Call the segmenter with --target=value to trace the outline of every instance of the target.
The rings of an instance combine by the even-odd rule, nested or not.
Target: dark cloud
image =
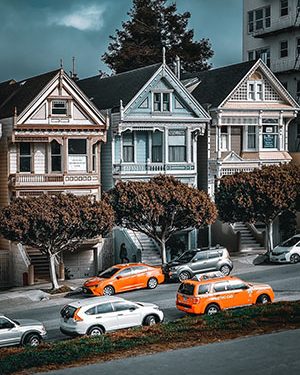
[[[0,0],[0,82],[11,78],[20,79],[55,69],[59,66],[60,59],[63,58],[65,70],[69,70],[72,63],[72,57],[75,56],[77,68],[80,78],[97,74],[99,69],[108,70],[99,58],[106,51],[109,41],[109,35],[113,35],[116,28],[121,28],[121,22],[127,19],[127,14],[132,4],[131,0]],[[179,12],[190,11],[192,15],[189,27],[194,29],[196,40],[205,37],[210,38],[215,55],[212,60],[213,66],[220,66],[240,61],[241,57],[242,21],[242,0],[177,0],[176,2]]]

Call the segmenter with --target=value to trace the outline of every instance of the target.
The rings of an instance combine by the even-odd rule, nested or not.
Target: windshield
[[[194,291],[194,285],[192,284],[186,283],[182,283],[179,287],[178,292],[186,295],[193,295]]]
[[[300,241],[300,237],[293,237],[289,239],[280,244],[279,246],[284,247],[289,247],[293,246],[299,242]]]
[[[116,267],[112,267],[108,269],[99,274],[99,277],[104,278],[110,278],[121,269],[118,268]]]
[[[193,257],[194,257],[196,253],[193,251],[187,251],[185,252],[176,260],[182,262],[187,262],[191,261]]]
[[[11,319],[15,324],[20,325],[20,324],[17,320]]]

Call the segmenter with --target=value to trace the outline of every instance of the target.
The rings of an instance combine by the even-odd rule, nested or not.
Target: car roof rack
[[[206,273],[198,274],[193,277],[192,280],[201,281],[205,281],[210,279],[221,278],[225,277],[225,275],[220,271],[213,271],[215,272],[210,272]]]

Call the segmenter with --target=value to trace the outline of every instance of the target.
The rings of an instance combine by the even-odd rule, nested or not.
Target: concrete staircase
[[[244,252],[249,251],[264,251],[265,249],[258,243],[250,230],[246,224],[241,222],[238,222],[233,224],[234,231],[236,232],[240,232],[241,236],[240,245],[241,243],[240,250],[240,251]]]
[[[50,278],[49,263],[47,257],[44,255],[37,249],[26,247],[26,251],[32,265],[33,263],[34,267],[34,276],[35,282],[43,281],[45,280],[49,280]]]
[[[144,234],[140,232],[130,231],[132,230],[127,230],[127,232],[130,236],[132,240],[135,244],[137,248],[141,250],[141,262],[144,263],[151,265],[160,265],[161,263],[161,259],[159,251],[154,241],[150,238]]]

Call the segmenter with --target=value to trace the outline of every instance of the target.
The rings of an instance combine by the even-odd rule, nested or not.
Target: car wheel
[[[158,280],[156,278],[152,277],[148,280],[147,285],[149,289],[154,289],[156,288],[158,284]]]
[[[104,332],[102,328],[97,326],[93,326],[95,327],[92,327],[88,330],[87,334],[90,336],[94,337],[95,336],[101,336]]]
[[[30,334],[25,337],[24,344],[33,347],[37,347],[41,342],[42,341],[40,336],[37,334]]]
[[[211,304],[206,308],[205,313],[208,315],[213,315],[219,312],[220,310],[219,306],[215,304]]]
[[[290,263],[298,263],[300,260],[300,256],[297,254],[292,254],[290,257]]]
[[[114,295],[115,294],[115,290],[112,286],[108,285],[110,286],[106,286],[103,290],[103,295],[108,296]]]
[[[223,265],[220,269],[221,272],[226,276],[228,276],[230,274],[231,270],[231,268],[227,265]]]
[[[156,324],[157,322],[156,317],[154,315],[151,315],[147,316],[144,320],[144,324],[147,326],[152,326]]]
[[[178,277],[180,282],[182,282],[186,280],[191,278],[191,276],[189,272],[187,271],[184,271],[180,272],[180,273]]]
[[[257,299],[257,304],[266,304],[270,302],[270,297],[268,295],[264,294],[260,295]]]

